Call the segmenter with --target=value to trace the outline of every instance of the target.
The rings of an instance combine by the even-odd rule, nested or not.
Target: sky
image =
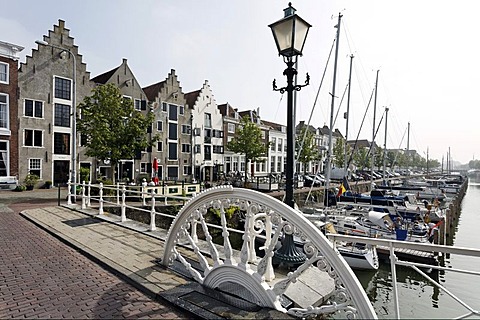
[[[367,0],[299,0],[291,2],[297,14],[312,25],[302,55],[297,61],[298,83],[304,83],[307,71],[311,78],[310,85],[297,92],[296,121],[303,121],[317,127],[331,124],[335,50],[328,59],[337,31],[336,26],[341,14],[333,114],[335,127],[345,136],[346,122],[343,115],[347,110],[347,88],[351,56],[353,54],[348,140],[365,139],[371,141],[375,126],[377,145],[391,149],[414,149],[423,157],[446,163],[448,152],[453,161],[464,163],[480,158],[480,128],[476,103],[480,80],[480,63],[478,58],[480,21],[478,15],[480,2],[473,0],[446,1],[442,0],[403,1]],[[227,103],[240,110],[258,109],[262,119],[287,125],[287,96],[272,90],[272,81],[276,79],[278,87],[286,86],[286,78],[282,74],[286,66],[277,51],[269,25],[283,17],[283,9],[288,6],[288,1],[268,0],[87,0],[77,1],[29,0],[0,0],[0,40],[25,47],[20,56],[20,63],[36,48],[35,40],[42,40],[60,19],[64,20],[92,77],[118,67],[125,58],[142,87],[165,80],[170,70],[175,69],[184,93],[199,90],[207,79],[217,104]],[[378,72],[376,103],[371,98]],[[388,107],[388,117],[383,116]]]

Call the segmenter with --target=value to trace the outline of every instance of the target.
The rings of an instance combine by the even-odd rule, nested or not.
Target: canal
[[[467,310],[447,294],[439,289],[412,269],[407,267],[397,266],[397,283],[399,298],[400,318],[422,318],[426,319],[439,318],[445,319],[458,317],[467,313]],[[480,249],[480,180],[470,179],[467,191],[461,205],[461,212],[457,227],[453,235],[453,242],[455,246]],[[382,262],[377,271],[355,271],[377,313],[379,318],[388,319],[395,318],[390,265]],[[431,272],[431,277],[444,286],[452,293],[476,310],[480,310],[480,276],[467,275],[451,272]],[[463,269],[480,272],[480,258],[455,255],[445,256],[444,266],[459,269]]]

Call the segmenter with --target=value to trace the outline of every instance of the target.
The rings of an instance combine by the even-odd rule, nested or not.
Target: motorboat
[[[428,242],[428,226],[422,221],[406,224],[401,219],[401,217],[397,217],[396,222],[393,222],[388,212],[382,212],[371,210],[365,214],[362,212],[357,212],[354,214],[345,215],[341,214],[331,215],[327,216],[327,221],[331,221],[338,233],[377,238],[400,240],[425,243]]]
[[[368,244],[342,241],[336,241],[334,244],[336,248],[348,264],[352,269],[369,270],[376,270],[379,266],[379,261],[376,249],[376,247]],[[324,233],[328,233],[333,234],[337,233],[332,223],[323,221],[325,216],[306,214],[303,215],[308,219],[318,228]]]

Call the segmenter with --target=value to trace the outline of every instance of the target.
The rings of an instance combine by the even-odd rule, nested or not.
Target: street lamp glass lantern
[[[302,55],[303,49],[308,32],[311,25],[296,14],[294,9],[289,2],[289,7],[285,9],[285,17],[282,19],[270,25],[279,54],[286,57],[291,57],[299,55]]]

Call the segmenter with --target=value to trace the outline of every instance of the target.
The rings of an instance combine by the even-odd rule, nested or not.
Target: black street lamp
[[[294,209],[294,169],[295,135],[294,110],[293,99],[293,91],[300,91],[301,88],[309,84],[309,74],[306,75],[306,80],[304,85],[294,85],[294,77],[297,73],[296,69],[293,67],[296,62],[296,58],[301,55],[309,29],[311,25],[294,13],[295,11],[290,2],[288,8],[284,9],[284,18],[274,23],[269,25],[272,31],[279,54],[282,56],[287,66],[283,73],[287,78],[287,86],[282,88],[277,88],[275,79],[273,82],[273,90],[282,93],[287,92],[287,142],[286,177],[285,203]],[[306,259],[305,253],[297,251],[294,244],[292,235],[286,235],[282,247],[275,252],[274,260],[275,259],[288,265],[293,265],[301,263]]]

